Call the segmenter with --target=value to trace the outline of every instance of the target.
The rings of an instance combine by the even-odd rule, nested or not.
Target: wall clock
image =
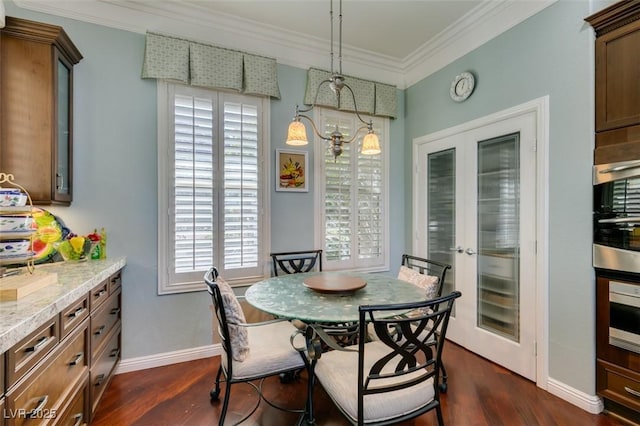
[[[455,77],[451,84],[450,89],[450,95],[452,99],[457,102],[461,102],[467,99],[472,93],[474,89],[475,85],[475,79],[473,75],[469,72],[463,72]]]

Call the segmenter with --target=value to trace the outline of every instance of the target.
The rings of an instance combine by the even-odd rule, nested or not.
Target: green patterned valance
[[[350,86],[354,93],[353,98],[348,89],[343,89],[341,93],[340,106],[328,83],[323,84],[318,93],[318,88],[321,82],[330,78],[332,73],[310,67],[307,76],[307,84],[304,101],[308,105],[314,104],[349,111],[355,111],[354,96],[357,107],[359,113],[396,118],[396,86],[345,76],[345,83]]]
[[[277,81],[277,72],[275,59],[255,55],[164,35],[153,33],[147,33],[145,54],[142,72],[142,78],[151,78],[172,80],[196,86],[220,89],[229,89],[248,94],[264,95],[280,99],[280,93]]]

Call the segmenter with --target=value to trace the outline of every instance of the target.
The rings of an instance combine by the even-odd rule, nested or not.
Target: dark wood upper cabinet
[[[16,182],[28,189],[34,204],[69,204],[72,200],[73,174],[73,66],[83,58],[81,54],[61,27],[7,16],[5,27],[0,30],[0,172],[13,174]]]
[[[640,159],[640,53],[640,0],[629,1],[625,0],[614,4],[585,19],[593,26],[596,33],[595,50],[595,113],[596,147],[594,155],[594,164],[601,164],[629,160]]]

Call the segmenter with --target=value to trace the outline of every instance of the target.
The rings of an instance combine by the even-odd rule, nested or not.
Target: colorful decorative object
[[[307,151],[279,150],[276,150],[276,162],[278,166],[278,172],[276,176],[276,191],[304,192],[308,192],[307,170],[308,166],[307,155]]]

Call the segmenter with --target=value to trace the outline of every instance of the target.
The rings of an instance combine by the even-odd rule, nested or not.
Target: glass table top
[[[343,272],[315,272],[309,273],[285,275],[271,278],[261,281],[248,288],[245,294],[246,301],[258,309],[276,316],[291,319],[297,319],[307,322],[332,322],[336,323],[358,321],[359,317],[358,306],[363,305],[385,304],[413,302],[424,299],[424,290],[410,283],[380,274],[353,273]],[[336,276],[358,277],[366,281],[366,286],[356,291],[345,293],[324,293],[313,290],[304,285],[304,279],[322,274],[327,277]],[[389,315],[403,313],[400,311]]]

